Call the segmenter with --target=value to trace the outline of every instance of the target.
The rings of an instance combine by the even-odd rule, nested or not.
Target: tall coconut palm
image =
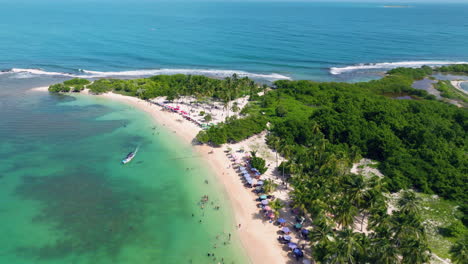
[[[320,218],[316,219],[314,228],[311,231],[309,235],[311,242],[316,243],[322,243],[330,241],[334,236],[333,230],[332,226],[328,224],[324,216]]]
[[[411,190],[406,190],[404,191],[403,191],[399,200],[398,201],[398,205],[401,211],[404,212],[412,214],[420,212],[420,208],[419,204],[420,198],[417,197],[415,192]]]
[[[371,259],[373,259],[375,263],[390,264],[396,264],[400,262],[399,257],[399,251],[398,249],[392,241],[387,238],[378,238],[377,240],[373,241],[371,249]]]
[[[408,236],[402,242],[400,246],[400,250],[402,257],[402,264],[420,264],[427,263],[430,258],[430,252],[427,243],[425,240],[426,239],[413,237]]]
[[[335,206],[333,211],[335,215],[335,221],[342,227],[348,227],[353,225],[354,223],[355,217],[356,217],[358,213],[358,209],[346,199],[340,199],[337,203],[337,205]]]
[[[347,263],[353,264],[358,262],[357,260],[359,256],[363,253],[363,248],[361,243],[362,239],[361,240],[362,234],[354,232],[352,229],[346,228],[338,232],[337,238],[331,245],[330,255],[329,257],[330,263],[338,263],[342,264]]]

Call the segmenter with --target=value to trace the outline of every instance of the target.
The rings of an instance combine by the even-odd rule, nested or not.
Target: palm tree
[[[349,200],[345,198],[346,199],[340,199],[337,204],[334,208],[335,220],[342,228],[344,227],[348,227],[353,225],[355,218],[358,213],[358,209],[353,205],[349,202]]]
[[[280,216],[279,215],[279,210],[280,210],[284,207],[284,203],[283,205],[279,200],[280,199],[277,199],[273,200],[273,201],[269,203],[269,205],[274,211],[276,217]]]
[[[263,189],[266,194],[267,192],[267,194],[272,192],[275,191],[278,186],[279,185],[275,183],[271,180],[266,179],[265,181],[264,179]]]
[[[280,145],[280,139],[278,137],[274,136],[270,136],[268,140],[268,143],[274,148],[276,157],[276,167],[278,167],[278,153]]]
[[[362,246],[362,234],[353,232],[353,229],[345,228],[338,233],[337,239],[333,242],[331,244],[330,250],[328,258],[330,261],[330,263],[341,263],[339,264],[348,263],[357,263],[357,258],[362,254],[364,250]]]
[[[426,241],[422,238],[417,238],[408,236],[401,242],[400,249],[402,257],[402,262],[400,263],[407,264],[418,264],[427,263],[430,258],[430,252]]]
[[[316,223],[314,227],[311,231],[309,235],[310,240],[315,243],[322,243],[327,242],[333,239],[334,233],[332,227],[329,225],[324,217],[315,221]]]
[[[138,97],[142,97],[140,96],[147,90],[140,88],[136,90],[136,94]]]
[[[393,242],[386,238],[379,238],[374,241],[373,241],[371,249],[371,256],[374,261],[374,263],[391,264],[396,264],[400,262],[399,257],[399,253],[398,249]]]
[[[464,235],[464,237],[460,239],[451,247],[449,253],[450,251],[452,261],[456,264],[468,264],[468,251],[467,247],[468,243],[468,237]]]
[[[399,200],[398,201],[398,205],[401,211],[406,213],[413,214],[418,213],[420,210],[419,204],[420,198],[417,197],[415,192],[411,190],[406,190],[404,191],[403,191]]]

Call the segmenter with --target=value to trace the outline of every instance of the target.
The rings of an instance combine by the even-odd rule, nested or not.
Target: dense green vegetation
[[[313,131],[320,133],[340,151],[357,153],[380,162],[379,168],[388,178],[389,187],[392,191],[412,187],[427,193],[435,193],[447,198],[460,201],[466,201],[467,195],[467,170],[466,147],[467,114],[466,110],[431,100],[394,100],[381,95],[390,92],[412,92],[411,81],[394,86],[394,78],[405,79],[403,75],[390,76],[378,81],[354,84],[342,83],[320,83],[308,81],[279,81],[274,84],[278,88],[268,93],[244,112],[249,113],[251,118],[257,116],[262,117],[271,123],[271,133],[280,139],[280,150],[284,153],[286,148],[293,155],[300,155],[301,149],[312,147]],[[203,142],[210,141],[220,144],[227,142],[228,138],[221,133],[203,133]],[[250,135],[250,131],[240,129],[236,142]],[[221,128],[227,132],[231,129],[230,124],[223,124]]]
[[[452,85],[449,81],[441,81],[443,80],[439,81],[434,85],[434,89],[435,88],[441,92],[441,96],[447,98],[451,99],[460,100],[464,102],[468,102],[468,96],[461,91],[458,90],[454,87]]]
[[[255,94],[261,91],[261,87],[248,78],[238,78],[236,74],[232,77],[223,79],[214,79],[203,76],[196,76],[177,74],[179,75],[160,75],[147,78],[129,80],[111,79],[105,79],[97,80],[87,87],[92,92],[97,94],[112,91],[132,96],[136,96],[145,99],[161,96],[167,96],[168,100],[187,95],[199,97],[207,97],[225,101],[227,102],[242,96]]]
[[[399,68],[389,71],[387,76],[379,80],[357,83],[322,83],[310,81],[278,81],[274,83],[275,88],[262,96],[256,94],[266,88],[257,85],[247,78],[240,79],[235,76],[220,81],[201,76],[173,75],[131,80],[98,80],[87,86],[94,94],[112,91],[145,99],[166,95],[170,100],[187,94],[201,98],[210,97],[224,102],[227,108],[230,100],[250,94],[250,104],[239,113],[241,117],[231,116],[224,122],[200,132],[196,137],[200,142],[218,145],[229,142],[237,142],[268,129],[267,143],[287,159],[279,168],[293,186],[293,203],[301,212],[312,216],[314,220],[311,242],[315,259],[323,263],[397,263],[400,255],[402,263],[422,263],[427,261],[429,244],[422,222],[420,199],[412,192],[403,192],[394,213],[388,214],[385,192],[411,188],[429,194],[436,194],[460,204],[467,203],[467,168],[466,149],[468,122],[468,113],[465,109],[437,101],[425,91],[412,88],[412,83],[434,72],[429,66],[416,69]],[[382,179],[349,174],[351,164],[363,157],[378,160],[378,167],[386,177]],[[444,227],[445,235],[458,239],[466,233],[466,227],[457,223]],[[356,232],[352,229],[361,218],[359,228],[364,228],[364,218],[368,219],[368,235]],[[50,87],[50,91],[63,91],[73,85],[58,84]],[[390,97],[401,94],[410,95],[417,100],[396,100]],[[466,249],[453,247],[452,258],[457,259]],[[461,220],[466,224],[466,211]]]
[[[444,73],[464,74],[468,74],[468,64],[457,64],[459,65],[454,65],[442,66],[435,69],[436,71]]]
[[[258,170],[260,174],[264,174],[267,171],[266,162],[265,160],[257,156],[255,151],[252,151],[251,154],[251,158],[250,163],[252,167],[257,169]]]
[[[83,90],[85,86],[89,84],[91,82],[85,79],[75,78],[70,80],[65,81],[62,83],[55,84],[50,86],[49,89],[50,92],[56,92],[54,93],[63,92],[68,92],[72,91],[75,92],[79,92]]]
[[[248,117],[239,119],[236,115],[229,118],[223,123],[211,127],[207,130],[201,131],[197,136],[198,141],[205,143],[210,142],[215,145],[219,145],[223,144],[227,142],[237,142],[242,140],[252,135],[257,134],[261,132],[266,129],[266,125],[267,121],[264,117],[252,115]]]

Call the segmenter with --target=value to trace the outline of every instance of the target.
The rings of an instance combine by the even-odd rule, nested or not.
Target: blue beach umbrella
[[[252,183],[252,179],[247,179],[247,183],[251,185],[252,185],[253,181]]]
[[[290,233],[290,229],[287,227],[283,227],[282,230],[282,232],[287,233],[285,234]]]
[[[293,249],[293,252],[296,257],[303,257],[303,253],[302,250],[296,247],[296,248]]]
[[[293,238],[292,237],[288,235],[284,235],[283,238],[284,240],[289,241]]]
[[[259,185],[263,185],[265,183],[262,181],[258,181],[257,184]]]
[[[279,218],[278,221],[278,223],[282,224],[287,222],[286,221],[284,218]]]
[[[309,230],[305,229],[302,229],[301,232],[304,236],[305,235],[309,234]]]
[[[291,249],[296,249],[298,245],[296,243],[290,242],[289,244],[288,242],[288,247]]]
[[[264,205],[268,205],[269,203],[269,201],[267,200],[263,200],[260,202]]]

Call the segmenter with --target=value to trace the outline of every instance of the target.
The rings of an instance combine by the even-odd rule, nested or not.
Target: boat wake
[[[357,71],[378,70],[388,70],[400,67],[404,67],[417,68],[425,65],[433,67],[436,66],[440,66],[454,64],[468,64],[468,62],[441,61],[407,61],[403,62],[386,62],[382,63],[360,64],[351,66],[341,67],[334,67],[330,68],[330,74],[337,75],[345,73]]]
[[[101,71],[95,71],[80,69],[73,73],[59,72],[47,71],[40,69],[12,68],[12,69],[0,72],[0,74],[17,74],[16,78],[32,78],[36,76],[51,76],[60,77],[83,78],[99,78],[120,77],[125,78],[140,77],[144,77],[156,75],[172,75],[177,74],[198,75],[202,75],[210,77],[220,78],[229,77],[236,73],[240,77],[247,77],[255,79],[262,79],[270,81],[281,80],[290,80],[291,78],[287,76],[275,73],[267,74],[254,73],[242,71],[230,70],[195,69],[150,69],[144,70],[122,71],[107,72]]]

